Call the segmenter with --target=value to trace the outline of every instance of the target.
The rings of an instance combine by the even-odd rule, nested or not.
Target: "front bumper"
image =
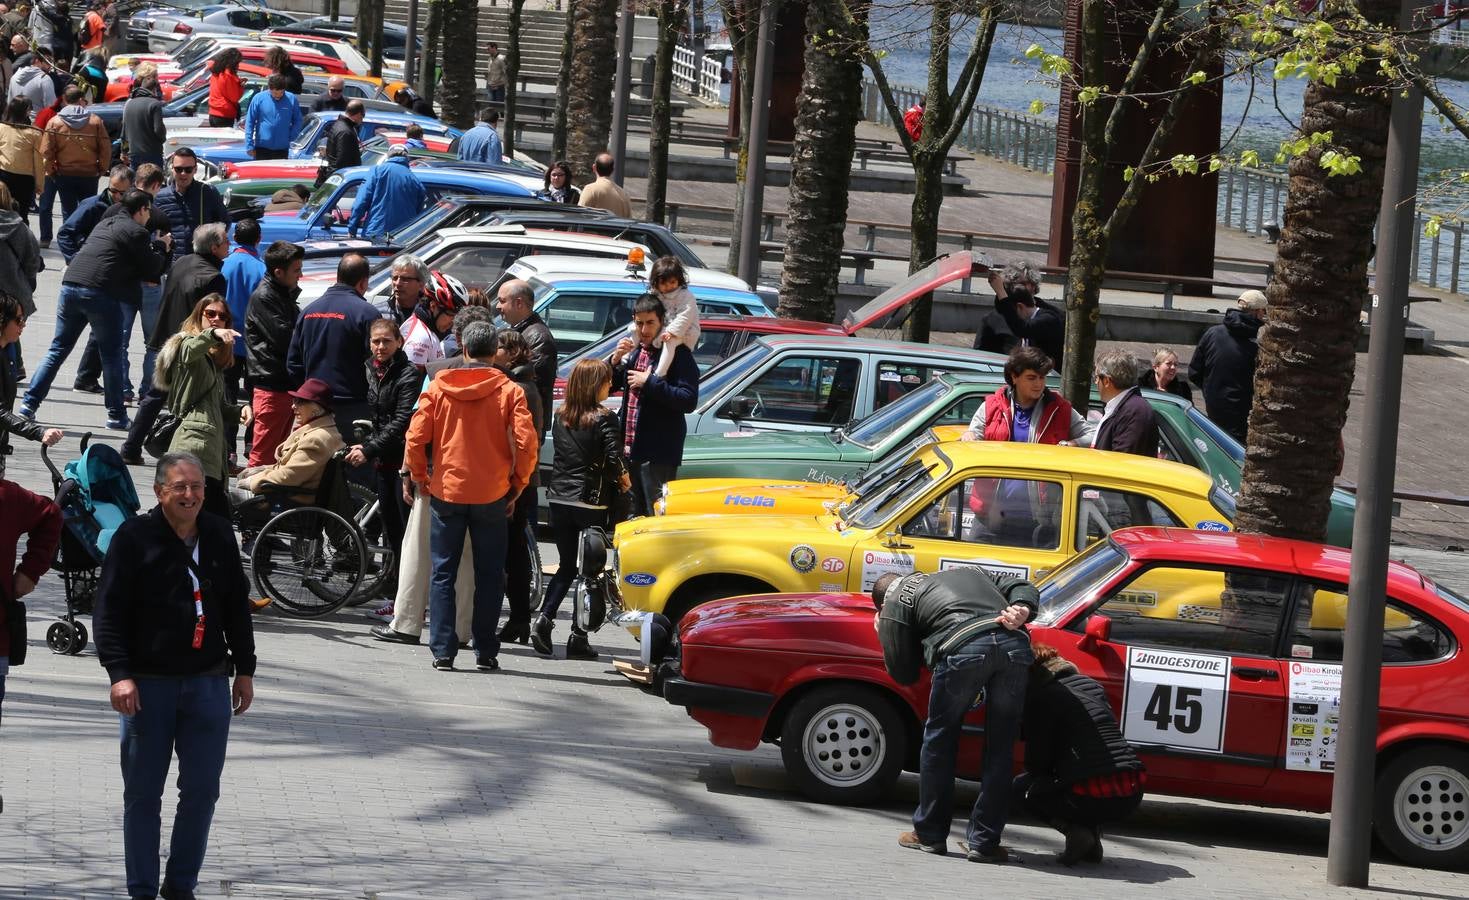
[[[759,719],[765,719],[776,701],[773,694],[730,687],[688,681],[675,671],[661,676],[658,680],[662,695],[670,704],[697,709]]]

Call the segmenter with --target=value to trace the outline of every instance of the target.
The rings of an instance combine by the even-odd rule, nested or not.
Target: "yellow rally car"
[[[1139,525],[1166,525],[1230,531],[1234,502],[1199,470],[1178,463],[1082,448],[978,442],[944,442],[924,445],[852,493],[841,487],[789,482],[749,484],[709,496],[719,512],[663,515],[632,520],[616,527],[612,562],[625,609],[663,613],[675,621],[699,603],[741,594],[774,592],[867,591],[883,573],[929,572],[973,564],[1035,580],[1117,528]],[[725,495],[789,500],[786,514],[732,516],[724,513]]]

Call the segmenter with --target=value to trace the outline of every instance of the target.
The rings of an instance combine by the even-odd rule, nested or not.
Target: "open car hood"
[[[879,319],[902,312],[916,299],[943,286],[970,276],[986,275],[992,267],[987,255],[976,251],[958,251],[940,257],[844,317],[841,324],[850,336],[863,328],[872,327]]]

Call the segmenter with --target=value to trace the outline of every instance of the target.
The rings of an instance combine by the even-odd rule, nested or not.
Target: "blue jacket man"
[[[57,233],[57,244],[66,262],[70,263],[109,207],[120,199],[132,185],[132,170],[125,166],[113,166],[110,176],[109,187],[79,203]]]
[[[192,149],[183,146],[174,152],[171,162],[174,178],[173,183],[160,190],[155,199],[155,214],[160,213],[168,222],[173,239],[172,262],[192,253],[194,231],[199,225],[217,223],[228,225],[230,219],[227,209],[217,190],[212,186],[196,179],[197,157]]]
[[[237,245],[223,263],[221,273],[226,283],[226,299],[234,323],[244,323],[250,296],[266,275],[267,269],[258,252],[259,224],[253,219],[244,219],[235,225],[235,238]],[[236,338],[234,352],[235,356],[242,359],[247,355],[241,327],[241,335]]]
[[[364,404],[367,397],[366,361],[369,355],[368,340],[371,323],[382,316],[381,312],[363,297],[361,291],[366,288],[369,271],[367,260],[358,254],[346,254],[338,265],[337,281],[319,298],[302,309],[291,336],[286,361],[288,377],[298,385],[310,378],[317,378],[331,386],[339,420],[348,404]]]
[[[458,153],[460,159],[466,161],[499,164],[503,162],[503,149],[502,140],[497,130],[499,114],[495,109],[488,109],[482,113],[482,120],[460,137]]]
[[[296,96],[286,90],[286,78],[277,74],[269,79],[268,90],[258,92],[250,102],[245,117],[244,126],[246,150],[256,159],[276,159],[285,158],[291,143],[301,131],[302,116]]]
[[[395,147],[388,158],[373,169],[355,200],[349,228],[350,236],[378,237],[409,222],[422,211],[426,200],[426,191],[410,168],[408,156],[403,148]]]

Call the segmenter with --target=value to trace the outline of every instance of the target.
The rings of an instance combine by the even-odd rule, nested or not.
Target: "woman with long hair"
[[[612,389],[612,369],[605,360],[590,358],[577,361],[568,378],[565,401],[554,417],[552,433],[555,460],[548,490],[552,528],[561,563],[551,581],[532,631],[531,642],[538,654],[552,655],[551,635],[557,610],[577,575],[577,542],[584,528],[609,526],[616,497],[630,488],[630,479],[621,453],[622,437],[615,412],[602,405]],[[584,633],[573,625],[567,644],[567,658],[593,659],[597,656]]]
[[[238,69],[243,57],[238,49],[230,47],[216,55],[210,65],[208,113],[210,127],[233,127],[240,116],[240,104],[243,94],[243,86],[238,75]]]
[[[41,150],[42,132],[31,124],[32,114],[30,99],[17,96],[6,104],[0,119],[0,182],[8,187],[17,213],[25,220],[42,190],[45,174]]]
[[[303,92],[304,78],[302,71],[292,61],[288,53],[283,47],[277,45],[271,47],[267,50],[263,59],[264,66],[273,72],[281,75],[286,78],[287,82],[286,90],[298,96]]]
[[[580,191],[572,185],[572,172],[569,162],[563,159],[553,163],[546,169],[543,188],[537,195],[553,202],[576,206],[580,199]]]
[[[169,444],[169,452],[187,451],[197,456],[204,466],[205,484],[204,509],[228,519],[231,505],[226,490],[228,472],[228,449],[224,436],[227,415],[236,415],[232,404],[227,401],[223,371],[234,364],[233,342],[240,334],[233,329],[229,307],[222,294],[211,293],[197,303],[178,333],[171,337],[160,354],[154,378],[167,377],[168,407],[180,420]]]
[[[517,498],[509,525],[509,537],[506,561],[506,597],[509,603],[509,616],[499,635],[500,641],[526,643],[530,636],[532,561],[529,543],[530,518],[538,504],[538,477],[533,473],[530,482]],[[543,434],[544,415],[532,365],[530,345],[521,333],[508,329],[499,334],[495,365],[523,390],[534,421],[537,436]]]

